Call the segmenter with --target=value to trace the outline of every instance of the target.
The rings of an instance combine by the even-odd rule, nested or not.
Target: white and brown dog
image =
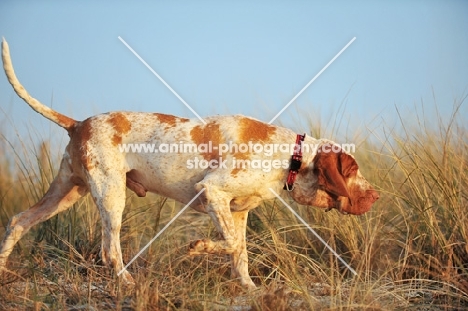
[[[301,204],[325,208],[335,208],[344,213],[359,215],[369,210],[379,195],[360,173],[353,157],[343,151],[325,152],[333,143],[327,140],[317,140],[307,136],[302,143],[318,147],[295,158],[290,170],[291,153],[277,151],[270,154],[249,149],[232,148],[233,144],[246,146],[274,144],[294,144],[298,135],[288,129],[268,124],[243,116],[217,116],[206,118],[206,124],[196,120],[155,113],[114,112],[97,115],[82,121],[76,121],[49,108],[30,96],[17,79],[13,69],[7,44],[4,39],[2,50],[3,66],[8,79],[17,94],[37,112],[67,130],[70,137],[58,173],[44,197],[29,209],[11,218],[4,238],[0,245],[0,269],[5,268],[7,259],[17,241],[33,226],[69,208],[80,198],[90,193],[99,210],[102,223],[102,240],[101,255],[104,263],[113,267],[117,272],[123,269],[119,232],[126,199],[125,192],[126,186],[140,196],[145,196],[147,190],[186,204],[201,191],[205,190],[191,205],[195,210],[209,214],[223,239],[219,241],[201,240],[191,243],[190,254],[226,253],[231,255],[232,276],[239,279],[242,285],[251,288],[255,287],[249,275],[245,236],[248,212],[264,200],[275,198],[270,188],[279,193],[288,179],[288,174],[293,174],[294,187],[289,193],[294,200]],[[158,146],[174,144],[209,145],[210,149],[187,152],[122,152],[122,145],[131,143],[148,144]],[[274,164],[272,169],[252,168],[249,163]],[[128,284],[134,281],[126,269],[121,275]],[[220,154],[221,146],[231,146],[224,154]]]

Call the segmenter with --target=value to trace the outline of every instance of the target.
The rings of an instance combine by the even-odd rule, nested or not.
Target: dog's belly
[[[210,180],[210,182],[216,181],[216,185],[233,196],[230,202],[231,211],[240,211],[249,210],[258,206],[261,201],[271,197],[271,193],[263,191],[267,176],[279,172],[273,172],[265,173],[258,170],[239,172],[237,176],[230,175],[230,171],[223,168],[189,168],[187,163],[200,155],[186,154],[129,154],[127,157],[128,169],[127,178],[140,185],[146,191],[168,197],[185,204],[189,203],[197,193],[195,185],[200,182]],[[200,212],[206,212],[205,207],[206,199],[202,193],[190,206]],[[278,178],[273,178],[272,186],[277,183]],[[249,174],[247,178],[242,177],[243,174]],[[139,193],[130,187],[129,188],[138,194]]]
[[[165,155],[164,156],[151,154],[135,155],[127,155],[128,170],[132,172],[131,176],[134,181],[142,185],[147,191],[175,199],[183,203],[187,203],[196,195],[195,184],[204,178],[203,170],[187,170],[181,162],[179,157],[175,156]]]

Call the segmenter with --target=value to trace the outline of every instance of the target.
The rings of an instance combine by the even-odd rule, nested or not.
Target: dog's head
[[[291,195],[298,203],[331,209],[335,208],[341,212],[347,214],[359,215],[368,211],[379,197],[378,193],[362,175],[359,171],[359,167],[354,158],[340,149],[326,144],[318,149],[317,153],[310,166],[301,171],[297,186]]]

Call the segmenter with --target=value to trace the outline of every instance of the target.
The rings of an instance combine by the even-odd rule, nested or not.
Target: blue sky
[[[80,120],[97,113],[118,110],[130,110],[167,113],[187,117],[195,117],[118,39],[120,35],[201,116],[217,114],[245,114],[268,122],[355,36],[355,41],[276,121],[302,131],[300,121],[312,116],[325,124],[338,113],[353,130],[377,129],[384,124],[397,123],[396,108],[410,117],[416,103],[439,109],[443,115],[448,116],[454,100],[468,94],[468,1],[332,1],[328,2],[298,1],[105,1],[97,3],[89,1],[1,1],[0,6],[0,34],[8,41],[17,75],[30,94],[58,111]],[[32,127],[49,135],[58,129],[34,112],[16,96],[2,73],[0,77],[0,106],[19,129]],[[436,118],[429,113],[427,118]]]

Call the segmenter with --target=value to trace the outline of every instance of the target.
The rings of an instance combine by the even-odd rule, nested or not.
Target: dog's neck
[[[291,197],[299,204],[326,208],[330,207],[333,203],[327,194],[322,189],[321,191],[318,182],[318,178],[314,172],[314,160],[318,152],[320,146],[327,143],[332,143],[331,141],[323,139],[306,138],[304,143],[309,144],[309,152],[303,152],[301,169],[299,170],[293,191],[290,192]],[[315,148],[310,148],[311,145],[315,145]]]

